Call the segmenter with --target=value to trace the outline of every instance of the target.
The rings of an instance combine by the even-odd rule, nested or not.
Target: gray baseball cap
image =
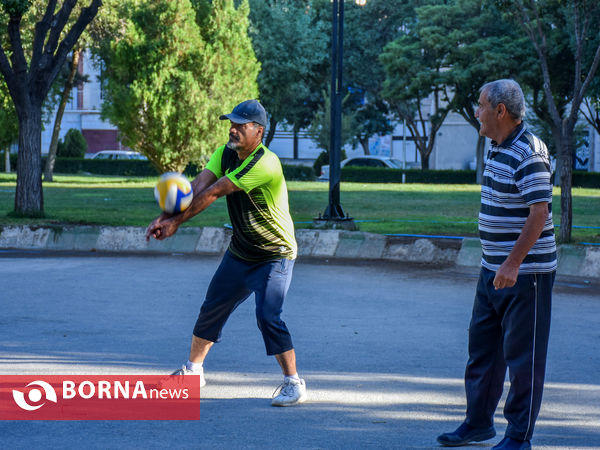
[[[263,106],[256,100],[247,100],[237,105],[230,114],[221,115],[219,120],[225,120],[227,119],[234,123],[243,124],[251,122],[255,122],[264,127],[267,127],[267,113]]]

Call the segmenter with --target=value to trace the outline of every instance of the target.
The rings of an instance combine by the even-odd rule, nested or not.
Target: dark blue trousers
[[[282,259],[255,263],[242,260],[236,257],[227,251],[212,279],[195,325],[193,335],[217,343],[220,339],[222,330],[228,318],[237,307],[253,293],[255,294],[257,324],[262,334],[266,349],[268,355],[275,355],[293,349],[291,337],[285,323],[280,317],[284,300],[291,282],[294,260]]]
[[[467,403],[467,423],[473,427],[484,428],[492,426],[495,411],[502,394],[507,366],[509,371],[510,387],[503,414],[509,423],[505,435],[522,441],[531,439],[542,399],[551,315],[551,298],[555,273],[529,274],[519,275],[515,286],[495,291],[493,281],[496,273],[482,267],[478,284],[469,331],[469,356],[465,376],[465,384]]]

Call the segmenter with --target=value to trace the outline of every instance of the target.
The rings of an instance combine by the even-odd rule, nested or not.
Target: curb
[[[176,235],[164,241],[145,241],[145,227],[56,226],[52,227],[9,226],[0,228],[0,249],[72,251],[178,253],[221,255],[227,250],[232,230],[216,227],[186,227],[179,229]],[[448,239],[436,237],[384,235],[336,230],[301,229],[296,231],[300,257],[379,260],[473,267],[480,267],[481,249],[478,238]],[[590,248],[573,245],[561,245],[558,249],[558,274],[564,275],[600,278],[600,248]]]

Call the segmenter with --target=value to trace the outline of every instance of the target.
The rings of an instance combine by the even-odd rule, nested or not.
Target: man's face
[[[497,128],[498,118],[498,106],[493,107],[488,100],[487,91],[482,91],[479,97],[478,107],[475,113],[475,116],[479,121],[481,125],[480,127],[479,134],[493,139]]]
[[[252,122],[243,124],[239,124],[232,122],[229,131],[229,138],[228,147],[239,152],[242,151],[254,150],[260,141],[261,137],[261,128]]]

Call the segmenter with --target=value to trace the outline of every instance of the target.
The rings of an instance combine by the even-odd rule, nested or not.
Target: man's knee
[[[279,314],[274,314],[273,312],[265,310],[264,308],[257,308],[256,313],[256,317],[258,328],[262,331],[266,330],[270,328],[276,327],[281,321]]]

